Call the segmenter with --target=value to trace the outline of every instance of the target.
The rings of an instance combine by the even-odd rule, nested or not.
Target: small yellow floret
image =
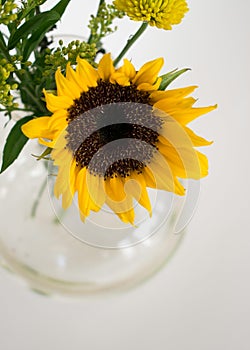
[[[114,3],[118,10],[125,12],[132,20],[148,22],[152,26],[156,26],[163,29],[168,30],[172,30],[172,25],[179,24],[188,10],[187,4],[185,0],[121,0],[116,0],[112,3]]]

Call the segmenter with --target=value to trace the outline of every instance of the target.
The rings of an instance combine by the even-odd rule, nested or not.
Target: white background
[[[248,350],[250,346],[250,243],[249,204],[250,152],[249,131],[250,127],[249,102],[250,61],[249,48],[250,29],[249,24],[250,3],[246,1],[220,0],[188,0],[190,11],[181,25],[168,32],[150,28],[128,55],[138,67],[145,61],[161,56],[165,58],[165,71],[175,68],[191,67],[192,71],[179,79],[176,85],[196,84],[200,86],[196,94],[199,99],[198,105],[219,104],[218,110],[203,117],[193,124],[193,128],[205,137],[215,140],[214,145],[205,151],[210,161],[210,175],[202,181],[202,191],[198,209],[190,225],[186,238],[170,263],[147,283],[127,293],[112,296],[86,297],[79,300],[48,298],[36,294],[27,289],[22,283],[4,270],[0,270],[0,350],[70,350],[97,350],[101,349],[138,350],[186,350]],[[65,20],[58,28],[59,33],[69,33],[87,36],[86,26],[89,13],[95,10],[97,1],[72,0],[65,16]],[[115,55],[121,49],[127,35],[134,32],[138,25],[126,19],[120,32],[107,39],[107,45]]]

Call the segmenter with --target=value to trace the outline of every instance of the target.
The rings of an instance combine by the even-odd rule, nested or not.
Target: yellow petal
[[[62,130],[64,131],[61,131],[56,140],[54,148],[51,154],[52,159],[53,159],[55,164],[58,165],[64,164],[64,160],[66,156],[71,159],[72,159],[72,153],[66,148],[67,142],[66,138],[67,134],[66,130]]]
[[[167,161],[173,172],[177,177],[185,178],[189,177],[187,175],[187,170],[184,165],[185,161],[184,159],[182,160],[181,156],[178,152],[171,144],[166,141],[163,142],[165,143],[159,141],[157,145],[160,153],[163,154]],[[158,138],[162,141],[161,137]],[[191,175],[190,173],[189,171],[189,175]]]
[[[132,195],[138,202],[141,205],[147,209],[151,217],[152,213],[152,210],[150,201],[146,187],[146,182],[144,178],[143,174],[138,174],[134,172],[131,175],[126,181],[126,191]]]
[[[95,207],[99,209],[102,207],[106,199],[105,190],[104,178],[98,175],[94,175],[87,172],[86,181],[87,189],[92,202],[93,202]]]
[[[84,82],[87,86],[88,87],[95,87],[97,86],[97,82],[99,78],[98,72],[92,67],[90,63],[84,59],[80,59],[78,56],[77,61],[76,71],[77,75],[77,79]]]
[[[119,175],[106,181],[106,193],[108,194],[109,200],[113,202],[113,209],[117,215],[117,213],[120,213],[129,212],[133,206],[132,196],[128,195],[128,194],[125,190],[124,184],[124,180],[121,179]]]
[[[64,149],[61,155],[61,157],[56,158],[54,162],[54,165],[58,166],[58,172],[54,188],[54,193],[57,199],[61,195],[66,192],[70,185],[70,172],[72,161],[72,155],[69,151]],[[53,160],[55,157],[55,151],[53,150],[51,156]]]
[[[66,109],[67,110],[72,104],[73,106],[73,99],[68,96],[55,96],[54,94],[48,93],[47,94],[46,90],[43,90],[45,96],[47,109],[53,113],[57,111],[62,109]]]
[[[159,132],[160,136],[163,136],[166,140],[168,142],[175,148],[182,147],[188,147],[192,148],[192,146],[193,146],[189,137],[180,123],[178,123],[175,119],[170,116],[166,116],[163,120],[161,128]],[[164,143],[164,138],[163,141]]]
[[[28,122],[21,127],[22,131],[27,137],[31,139],[36,138],[42,138],[53,139],[54,135],[54,131],[49,129],[48,125],[50,120],[50,117],[41,117],[32,120]]]
[[[181,177],[185,177],[197,179],[201,177],[199,161],[197,157],[196,151],[194,150],[192,141],[189,136],[189,135],[183,127],[172,118],[168,118],[170,119],[165,119],[160,132],[161,134],[158,139],[164,144],[171,147],[177,152],[178,156],[183,164],[185,170],[186,176],[183,173]],[[173,154],[173,151],[170,153]]]
[[[171,113],[171,117],[172,115],[175,119],[175,120],[184,125],[185,125],[196,119],[196,118],[200,116],[208,113],[211,111],[212,111],[217,108],[217,105],[213,105],[215,106],[204,107],[196,108],[191,108],[186,110],[175,111]]]
[[[139,90],[150,91],[158,90],[160,86],[162,79],[160,78],[158,78],[155,83],[156,84],[142,83],[137,86],[138,91]]]
[[[196,147],[212,145],[213,141],[209,141],[199,136],[193,132],[190,128],[186,127],[184,127],[185,132],[187,133],[191,140],[193,145]]]
[[[38,141],[40,144],[50,148],[54,148],[56,141],[57,135],[55,132],[54,139],[55,140],[50,141],[46,141],[46,139],[42,138],[38,138]]]
[[[88,190],[87,192],[86,175],[87,170],[84,166],[79,172],[77,176],[76,183],[76,188],[78,192],[78,203],[79,209],[81,216],[81,218],[84,222],[85,217],[87,217],[90,213],[90,209],[89,202],[90,200]]]
[[[181,99],[162,99],[157,102],[154,104],[154,108],[158,109],[165,112],[168,115],[172,116],[179,112],[186,111],[190,110],[196,101],[194,98],[190,97],[189,98]]]
[[[98,72],[101,79],[105,81],[109,81],[112,75],[115,71],[115,69],[113,65],[113,62],[111,58],[111,54],[109,53],[107,54],[105,54],[101,59],[98,66]]]
[[[135,217],[134,208],[132,208],[128,211],[120,213],[116,213],[120,219],[122,221],[129,224],[134,225],[134,221]]]
[[[173,173],[171,168],[164,157],[160,154],[159,153],[155,153],[150,163],[144,170],[147,176],[145,179],[148,186],[148,177],[151,178],[151,182],[155,183],[154,184],[153,188],[156,188],[164,190],[175,193],[180,195],[184,195],[185,191],[183,187],[178,181],[174,173]]]
[[[60,110],[56,112],[50,117],[50,119],[48,123],[48,127],[52,130],[59,130],[63,131],[67,126],[68,125],[67,118],[68,114],[66,110]]]
[[[57,95],[60,96],[68,96],[72,98],[73,100],[79,98],[80,96],[80,90],[77,85],[76,85],[63,76],[60,69],[58,68],[55,74],[55,77],[57,89]]]
[[[132,81],[134,78],[136,74],[136,72],[135,68],[131,62],[127,59],[124,59],[124,64],[118,70],[117,68],[117,72],[119,72],[123,74],[127,77],[129,81]]]
[[[117,83],[122,86],[128,86],[130,85],[130,81],[128,77],[124,74],[119,72],[114,72],[109,80],[110,80],[110,82],[114,84]]]
[[[158,58],[143,65],[137,73],[133,81],[134,84],[139,85],[143,83],[147,83],[153,85],[156,81],[158,77],[159,72],[161,69],[164,63],[164,62],[163,58]]]
[[[87,178],[89,173],[88,172],[87,168],[82,168],[78,173],[78,175],[76,181],[76,189],[78,192],[78,203],[80,214],[82,221],[85,221],[86,217],[88,217],[90,213],[91,210],[97,212],[100,210],[100,207],[95,204],[92,199],[89,192],[88,187]]]
[[[105,189],[107,194],[109,198],[115,202],[119,202],[117,203],[123,202],[127,195],[124,189],[124,183],[119,176],[117,177],[110,178],[105,181]]]
[[[151,102],[154,103],[162,99],[171,99],[169,98],[179,99],[183,98],[186,96],[190,95],[197,87],[198,86],[191,86],[183,88],[169,90],[165,91],[160,91],[152,92],[150,96]]]
[[[80,90],[80,92],[86,91],[88,90],[88,86],[87,85],[84,81],[84,79],[79,79],[79,77],[75,71],[71,66],[69,62],[66,67],[66,76],[68,80],[75,84]]]
[[[107,196],[106,201],[107,204],[121,220],[125,223],[129,223],[133,225],[134,221],[134,217],[133,200],[132,196],[126,192],[124,186],[124,182],[119,176],[113,178],[107,179],[105,183],[105,187]]]
[[[185,144],[180,141],[178,145],[175,146],[161,136],[159,138],[160,142],[158,144],[159,151],[163,154],[167,162],[171,168],[173,172],[177,177],[195,179],[199,179],[202,177],[206,176],[207,172],[207,168],[204,160],[201,155],[201,160],[199,159],[199,155],[193,147],[191,142]],[[203,160],[202,164],[205,165],[202,169],[201,161]]]
[[[133,205],[133,201],[131,196],[127,196],[125,201],[124,202],[124,208],[131,208],[127,210],[125,209],[121,206],[118,207],[117,203],[107,198],[106,202],[107,204],[112,210],[120,219],[122,221],[125,223],[129,223],[132,225],[134,224],[134,220],[135,216]]]
[[[65,163],[63,167],[59,167],[58,175],[56,181],[56,183],[54,189],[55,196],[58,198],[61,193],[62,197],[62,207],[66,210],[72,203],[73,198],[76,191],[76,181],[79,170],[76,164],[76,163],[75,159],[68,157],[67,158],[67,166]]]
[[[208,175],[208,160],[206,156],[198,151],[196,151],[197,156],[198,156],[200,167],[200,171],[201,177],[204,177]]]

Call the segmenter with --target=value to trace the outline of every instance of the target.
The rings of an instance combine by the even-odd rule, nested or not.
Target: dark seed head
[[[137,90],[136,85],[122,86],[101,80],[96,87],[92,87],[88,91],[81,94],[80,98],[75,100],[73,105],[68,110],[67,147],[72,150],[77,163],[82,167],[87,167],[90,172],[107,178],[119,175],[123,177],[129,176],[132,171],[140,173],[149,162],[157,149],[158,135],[162,125],[162,121],[159,117],[155,117],[152,106],[149,103],[149,93],[144,91]]]

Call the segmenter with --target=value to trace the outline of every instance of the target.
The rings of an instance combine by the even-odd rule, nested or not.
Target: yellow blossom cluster
[[[121,11],[124,11],[132,20],[148,22],[151,26],[155,26],[162,29],[168,30],[172,30],[172,25],[179,24],[188,10],[187,3],[185,0],[116,0],[112,3]]]

